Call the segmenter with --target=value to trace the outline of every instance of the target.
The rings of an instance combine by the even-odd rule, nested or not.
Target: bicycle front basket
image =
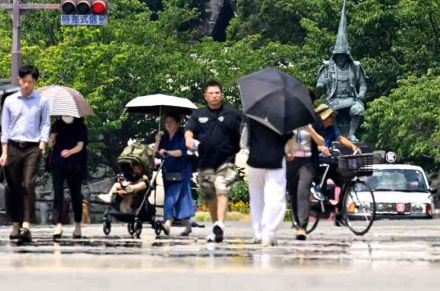
[[[344,155],[338,157],[338,165],[340,169],[341,174],[347,177],[362,176],[371,176],[373,173],[372,164],[373,166],[373,154],[363,154],[361,155]]]

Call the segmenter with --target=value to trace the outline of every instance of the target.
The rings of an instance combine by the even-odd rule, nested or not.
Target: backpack
[[[152,149],[147,145],[136,141],[126,146],[122,152],[117,159],[118,164],[122,164],[127,163],[131,165],[131,167],[136,164],[141,166],[144,170],[144,174],[149,178],[151,178],[153,170],[154,160],[154,153]]]

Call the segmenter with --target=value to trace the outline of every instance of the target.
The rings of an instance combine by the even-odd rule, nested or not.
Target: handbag
[[[183,180],[183,176],[181,172],[166,172],[168,173],[164,173],[164,180],[167,182],[181,182]]]

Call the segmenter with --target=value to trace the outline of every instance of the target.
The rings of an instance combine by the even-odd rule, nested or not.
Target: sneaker
[[[262,243],[262,239],[253,238],[250,243],[253,244],[261,244]]]
[[[53,239],[54,241],[60,239],[61,239],[63,231],[62,228],[61,224],[57,224],[57,225],[54,231],[53,235]]]
[[[210,233],[207,237],[206,239],[208,243],[215,242],[215,239],[216,237],[214,233]]]
[[[78,239],[82,238],[81,229],[81,228],[80,224],[75,224],[75,226],[72,236],[73,239]]]
[[[311,187],[311,191],[313,195],[314,198],[319,201],[324,201],[326,197],[324,195],[321,190],[319,186],[314,186],[316,187]]]
[[[223,240],[223,236],[224,232],[223,227],[219,224],[221,223],[215,223],[212,230],[215,236],[215,242],[218,243],[222,242]]]
[[[19,230],[15,232],[14,231],[9,235],[9,239],[12,240],[19,240],[21,238],[20,234],[20,230]]]
[[[16,240],[20,239],[20,233],[16,233],[18,234],[10,234],[9,236],[9,240]]]
[[[9,236],[9,239],[12,240],[19,240],[21,238],[20,233],[20,228],[18,224],[19,223],[14,223],[12,231]]]
[[[166,223],[162,223],[162,229],[165,235],[170,235],[171,227]]]
[[[344,224],[343,219],[341,214],[337,213],[335,213],[333,217],[334,221],[334,225],[338,227],[343,226]]]
[[[304,240],[302,241],[306,240],[306,233],[305,229],[301,228],[300,228],[297,233],[296,235],[296,239],[299,240]]]
[[[190,227],[185,227],[185,229],[179,234],[182,236],[187,236],[192,232],[192,228]]]
[[[100,194],[99,196],[98,194],[98,199],[99,199],[104,202],[109,203],[111,202],[111,196],[107,194]]]
[[[32,242],[32,238],[30,230],[27,228],[22,228],[20,232],[20,240],[24,243],[30,243]]]

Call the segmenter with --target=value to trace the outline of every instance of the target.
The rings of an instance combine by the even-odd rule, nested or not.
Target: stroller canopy
[[[139,143],[140,142],[136,142],[131,144],[124,148],[124,149],[117,159],[118,164],[122,169],[125,165],[129,164],[131,169],[134,165],[138,165],[142,167],[144,174],[151,178],[152,173],[153,169],[154,157],[154,153],[152,149],[148,145]]]

